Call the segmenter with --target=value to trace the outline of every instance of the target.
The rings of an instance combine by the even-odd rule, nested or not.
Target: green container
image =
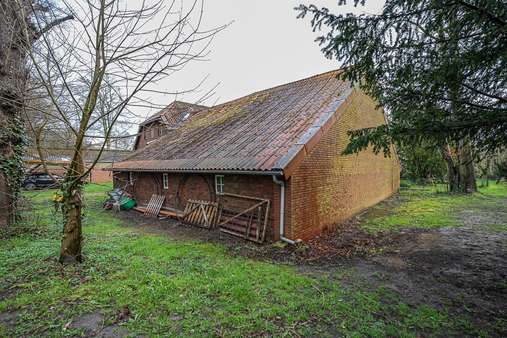
[[[136,201],[132,199],[128,198],[123,198],[120,202],[121,209],[125,210],[129,210],[136,206]]]

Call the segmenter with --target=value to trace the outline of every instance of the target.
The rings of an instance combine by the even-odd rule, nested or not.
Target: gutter
[[[276,175],[273,175],[273,182],[280,186],[280,222],[279,226],[280,236],[280,240],[284,242],[288,243],[292,245],[302,242],[302,240],[301,239],[293,240],[290,239],[285,237],[285,222],[284,218],[285,210],[285,189],[286,183],[283,179],[283,177],[281,181]]]
[[[149,169],[131,168],[133,169],[125,168],[114,167],[109,167],[102,169],[107,171],[124,172],[136,172],[159,173],[185,173],[208,174],[227,174],[250,175],[281,175],[284,173],[282,171],[274,170],[241,170],[205,169]]]

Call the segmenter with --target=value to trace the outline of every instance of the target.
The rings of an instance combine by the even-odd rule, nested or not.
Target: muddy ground
[[[260,246],[216,231],[210,231],[189,226],[170,220],[156,220],[144,217],[135,212],[123,213],[122,217],[127,218],[145,231],[165,234],[174,239],[189,239],[214,242],[224,245],[232,255],[239,255],[251,258],[295,265],[302,274],[325,276],[352,288],[358,287],[372,289],[383,287],[398,295],[401,301],[414,305],[424,304],[447,309],[451,315],[462,314],[470,316],[479,327],[489,326],[497,336],[507,336],[507,228],[507,200],[499,202],[492,210],[463,210],[458,216],[464,225],[460,227],[429,230],[417,229],[403,229],[398,232],[386,232],[373,235],[362,230],[358,225],[365,215],[360,215],[330,232],[306,244],[295,246],[273,244]]]

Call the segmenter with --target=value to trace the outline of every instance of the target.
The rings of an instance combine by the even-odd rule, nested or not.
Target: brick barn
[[[259,221],[262,213],[266,213],[266,241],[283,240],[287,241],[307,240],[392,195],[399,187],[399,162],[396,155],[387,158],[382,154],[375,154],[369,149],[358,154],[345,156],[341,154],[349,140],[346,131],[385,124],[383,110],[376,108],[376,103],[359,89],[337,78],[338,71],[333,71],[258,92],[214,107],[196,110],[188,121],[161,136],[113,167],[115,185],[129,188],[140,205],[146,204],[154,193],[165,196],[163,209],[183,211],[189,200],[217,202],[222,209],[228,211],[234,220],[245,219],[230,226],[219,220],[221,230],[250,236],[252,217],[241,213],[254,203],[265,203],[265,208],[258,210]],[[258,221],[257,230],[262,225]]]

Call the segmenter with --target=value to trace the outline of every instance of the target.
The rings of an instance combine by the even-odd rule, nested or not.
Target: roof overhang
[[[136,172],[159,173],[189,173],[198,174],[196,173],[205,174],[228,174],[249,175],[282,176],[284,175],[283,170],[230,170],[208,169],[149,169],[139,169],[121,168],[110,167],[102,169],[104,170],[116,172]]]

